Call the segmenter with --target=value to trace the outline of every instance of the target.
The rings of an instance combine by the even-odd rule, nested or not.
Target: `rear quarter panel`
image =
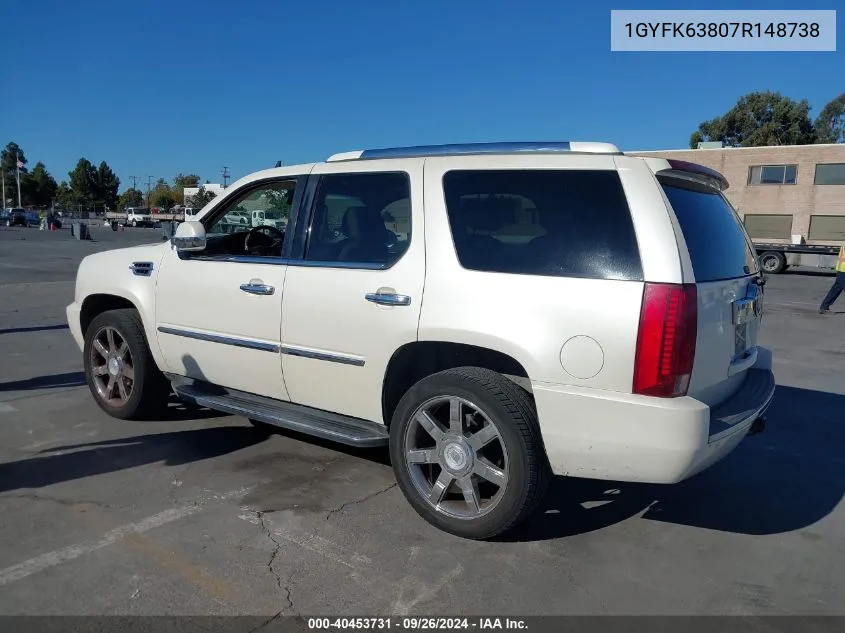
[[[481,272],[463,268],[457,258],[449,224],[442,183],[443,175],[451,169],[616,169],[612,155],[511,156],[430,158],[426,160],[424,177],[425,185],[426,280],[419,329],[419,339],[423,341],[449,341],[490,348],[509,355],[522,364],[532,382],[582,386],[617,391],[630,391],[643,284],[636,281],[617,281]],[[564,369],[561,354],[565,344],[568,370]]]

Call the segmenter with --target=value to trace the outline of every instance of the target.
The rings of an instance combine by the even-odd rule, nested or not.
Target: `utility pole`
[[[133,182],[133,189],[137,189],[137,182],[139,178],[138,176],[129,176],[129,180],[130,178]]]
[[[227,181],[230,176],[230,174],[228,170],[228,167],[224,166],[222,171],[223,183],[224,190],[227,186]]]
[[[150,204],[150,196],[151,188],[153,177],[151,176],[147,176],[148,180],[147,184],[147,188],[146,205],[148,208]]]
[[[16,172],[17,184],[18,204],[18,208],[22,207],[21,197],[20,180],[20,167],[21,163],[19,158],[19,154],[16,153]]]

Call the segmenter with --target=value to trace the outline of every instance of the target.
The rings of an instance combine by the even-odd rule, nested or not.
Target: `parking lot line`
[[[167,510],[138,521],[120,526],[105,533],[99,538],[46,553],[10,567],[0,570],[0,586],[20,580],[43,570],[77,558],[108,546],[132,534],[139,534],[197,513],[205,509],[205,504],[201,502]],[[224,500],[241,496],[247,493],[253,487],[248,487],[213,496],[212,500]]]

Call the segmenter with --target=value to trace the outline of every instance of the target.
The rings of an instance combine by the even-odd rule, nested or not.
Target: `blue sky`
[[[508,140],[601,140],[615,143],[625,150],[684,148],[697,124],[730,108],[743,93],[774,89],[794,98],[808,98],[816,115],[829,100],[845,90],[845,41],[838,27],[839,51],[822,53],[623,53],[610,51],[610,9],[738,8],[735,2],[592,0],[587,2],[474,0],[310,0],[306,2],[189,0],[127,2],[46,0],[42,2],[4,2],[0,14],[5,46],[0,144],[13,140],[25,150],[30,166],[40,159],[59,182],[81,157],[109,163],[121,179],[122,191],[133,176],[171,179],[178,172],[199,174],[203,179],[219,183],[222,166],[228,166],[233,178],[274,164],[322,160],[334,152],[406,144]],[[744,0],[742,9],[796,9],[794,0]],[[802,8],[836,9],[842,0],[820,0]]]

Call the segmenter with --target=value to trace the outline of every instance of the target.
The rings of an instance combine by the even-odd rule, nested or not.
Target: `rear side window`
[[[744,226],[734,210],[721,194],[703,186],[673,184],[671,180],[661,179],[664,191],[672,206],[681,228],[691,260],[696,281],[703,282],[737,278],[757,273],[756,258],[748,239]]]
[[[642,267],[630,212],[618,174],[611,170],[455,170],[444,174],[443,185],[450,225],[458,259],[464,268],[482,271],[534,275],[627,280],[643,280]]]

